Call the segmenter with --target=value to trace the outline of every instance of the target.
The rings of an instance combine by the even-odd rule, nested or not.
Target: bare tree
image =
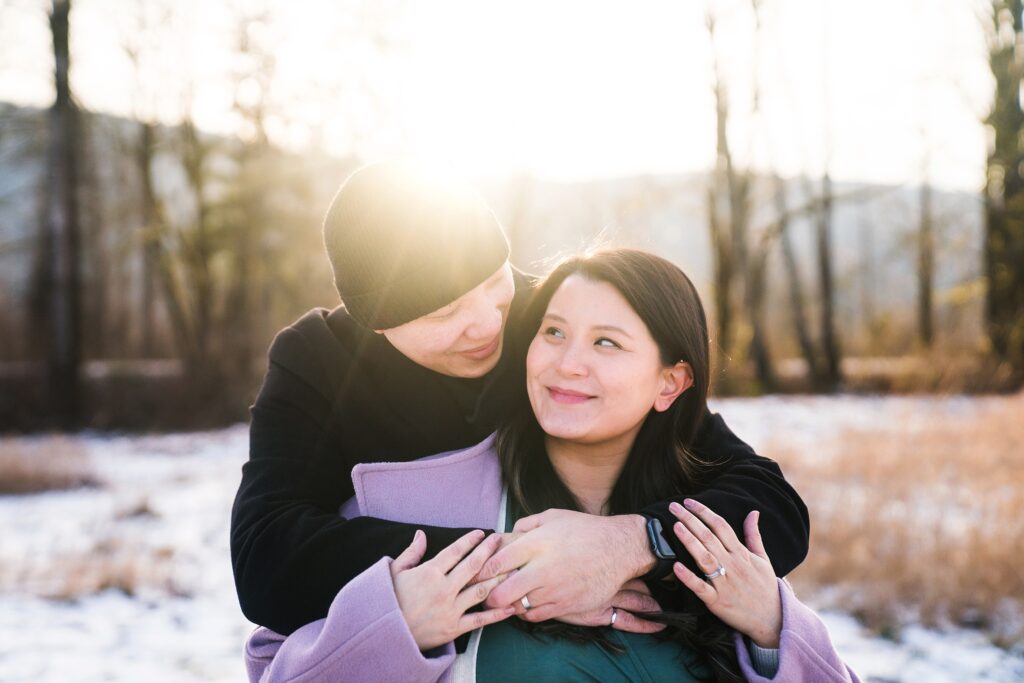
[[[153,87],[158,81],[146,68],[150,51],[154,49],[155,29],[158,24],[166,23],[170,17],[169,7],[150,2],[136,4],[128,17],[129,23],[122,37],[122,46],[135,79],[134,87],[135,117],[138,125],[136,138],[126,145],[137,168],[140,192],[139,202],[140,224],[136,232],[141,268],[140,278],[141,294],[138,300],[139,356],[152,357],[156,354],[155,331],[156,313],[161,302],[157,295],[161,255],[160,242],[167,227],[159,220],[152,168],[155,159],[157,146],[157,131]]]
[[[53,0],[49,18],[54,48],[56,97],[49,114],[48,186],[46,209],[46,233],[48,273],[48,352],[49,402],[59,423],[66,428],[74,426],[79,418],[81,392],[79,372],[81,339],[80,321],[78,209],[76,199],[77,175],[77,110],[73,101],[69,80],[69,28],[70,0]]]
[[[236,217],[232,225],[234,268],[228,290],[225,322],[231,353],[233,375],[245,377],[251,372],[256,350],[254,340],[267,335],[266,316],[259,316],[257,311],[266,311],[270,308],[271,280],[267,271],[269,256],[265,245],[273,222],[269,197],[274,190],[273,151],[269,142],[267,122],[272,106],[270,93],[276,72],[276,61],[273,48],[261,35],[270,24],[270,11],[265,7],[244,10],[237,19],[236,36],[236,56],[240,65],[234,72],[234,109],[242,125],[243,143],[233,149],[238,168],[233,199]]]
[[[836,389],[841,381],[840,356],[839,342],[835,332],[835,300],[831,242],[833,214],[833,194],[830,174],[827,169],[822,177],[820,206],[815,226],[815,237],[819,284],[819,296],[821,305],[820,322],[820,337],[825,362],[823,377],[826,389],[831,391]]]
[[[709,10],[705,18],[711,44],[713,63],[713,88],[716,112],[716,161],[708,191],[708,223],[713,256],[715,318],[718,331],[717,347],[723,353],[728,354],[733,350],[734,292],[737,268],[735,214],[734,209],[744,206],[745,199],[736,177],[728,137],[729,102],[726,88],[715,48],[716,19]]]
[[[919,222],[917,234],[917,324],[919,341],[924,348],[930,348],[934,340],[934,304],[933,300],[934,280],[935,241],[931,185],[926,176],[919,189]]]
[[[778,223],[778,230],[787,284],[791,323],[796,334],[799,347],[807,368],[808,375],[814,388],[818,388],[821,372],[817,353],[808,327],[805,306],[805,295],[790,231],[790,210],[788,205],[787,188],[784,181],[777,175],[774,176],[776,210]]]
[[[984,267],[987,283],[986,308],[986,327],[995,355],[1010,364],[1018,384],[1024,381],[1024,253],[1024,150],[1021,137],[1024,132],[1024,112],[1021,105],[1021,91],[1024,78],[1024,55],[1021,47],[1024,42],[1024,3],[1020,0],[992,0],[988,27],[989,63],[995,79],[995,92],[991,111],[986,122],[992,133],[987,166],[985,201],[986,212]]]
[[[815,226],[815,238],[820,306],[820,338],[824,359],[823,376],[824,388],[830,391],[837,389],[842,380],[839,342],[835,329],[835,291],[832,260],[833,206],[833,192],[830,171],[832,145],[830,125],[829,54],[828,40],[823,39],[823,86],[822,91],[825,115],[824,129],[825,133],[824,145],[825,153],[821,183],[820,205]],[[824,3],[823,34],[827,39],[829,27],[828,3]]]
[[[762,239],[756,244],[752,244],[752,210],[755,175],[748,167],[738,168],[729,139],[730,104],[728,91],[716,51],[716,19],[710,11],[706,14],[706,24],[711,44],[713,63],[713,88],[716,110],[716,161],[708,193],[708,221],[714,260],[714,296],[718,329],[718,347],[726,354],[737,353],[752,360],[761,391],[773,391],[776,385],[776,378],[768,350],[764,320],[768,258],[771,240]],[[755,24],[755,56],[760,33],[760,0],[751,0]],[[759,97],[759,82],[755,75],[750,119],[757,117]],[[743,332],[742,346],[738,333]]]

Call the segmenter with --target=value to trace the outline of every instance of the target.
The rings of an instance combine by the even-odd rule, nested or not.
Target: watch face
[[[676,555],[674,551],[663,535],[663,529],[661,521],[657,518],[652,517],[647,524],[648,534],[653,554],[660,559],[675,559]]]

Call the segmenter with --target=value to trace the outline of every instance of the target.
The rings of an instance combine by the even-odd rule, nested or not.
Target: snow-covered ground
[[[5,682],[88,681],[244,681],[240,647],[252,626],[240,614],[233,590],[228,551],[228,514],[247,449],[247,430],[239,426],[215,432],[136,437],[85,435],[78,438],[105,484],[104,488],[0,498],[0,680]],[[831,611],[823,615],[841,652],[865,681],[947,682],[1024,680],[1024,652],[1009,653],[991,645],[981,633],[963,630],[941,632],[919,628],[905,629],[898,643],[869,635],[848,615]],[[716,400],[713,404],[735,431],[758,448],[776,439],[825,450],[838,427],[940,417],[985,409],[1001,399],[839,398],[781,398]],[[69,597],[94,584],[84,597]],[[101,585],[132,587],[129,592]]]

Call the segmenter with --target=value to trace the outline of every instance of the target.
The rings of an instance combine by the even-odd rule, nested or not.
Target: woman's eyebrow
[[[632,339],[632,335],[631,335],[625,330],[619,327],[611,325],[596,325],[590,329],[597,330],[601,330],[612,331],[617,332],[623,335]]]
[[[612,325],[596,325],[591,327],[592,330],[615,331],[631,339],[634,339],[628,332],[620,327]],[[566,319],[555,313],[546,313],[542,319],[550,319],[557,322],[566,323]]]

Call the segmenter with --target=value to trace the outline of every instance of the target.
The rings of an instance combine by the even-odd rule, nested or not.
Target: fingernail
[[[682,533],[689,533],[689,530],[680,522],[676,522],[674,526],[675,531]]]
[[[672,502],[669,506],[670,511],[674,513],[682,512],[683,507],[677,502]]]
[[[510,606],[505,608],[504,613],[507,615],[511,615],[515,613],[515,607]]]
[[[697,502],[692,499],[686,498],[688,499],[684,499],[684,505],[688,508],[692,508],[696,507],[696,503]]]

